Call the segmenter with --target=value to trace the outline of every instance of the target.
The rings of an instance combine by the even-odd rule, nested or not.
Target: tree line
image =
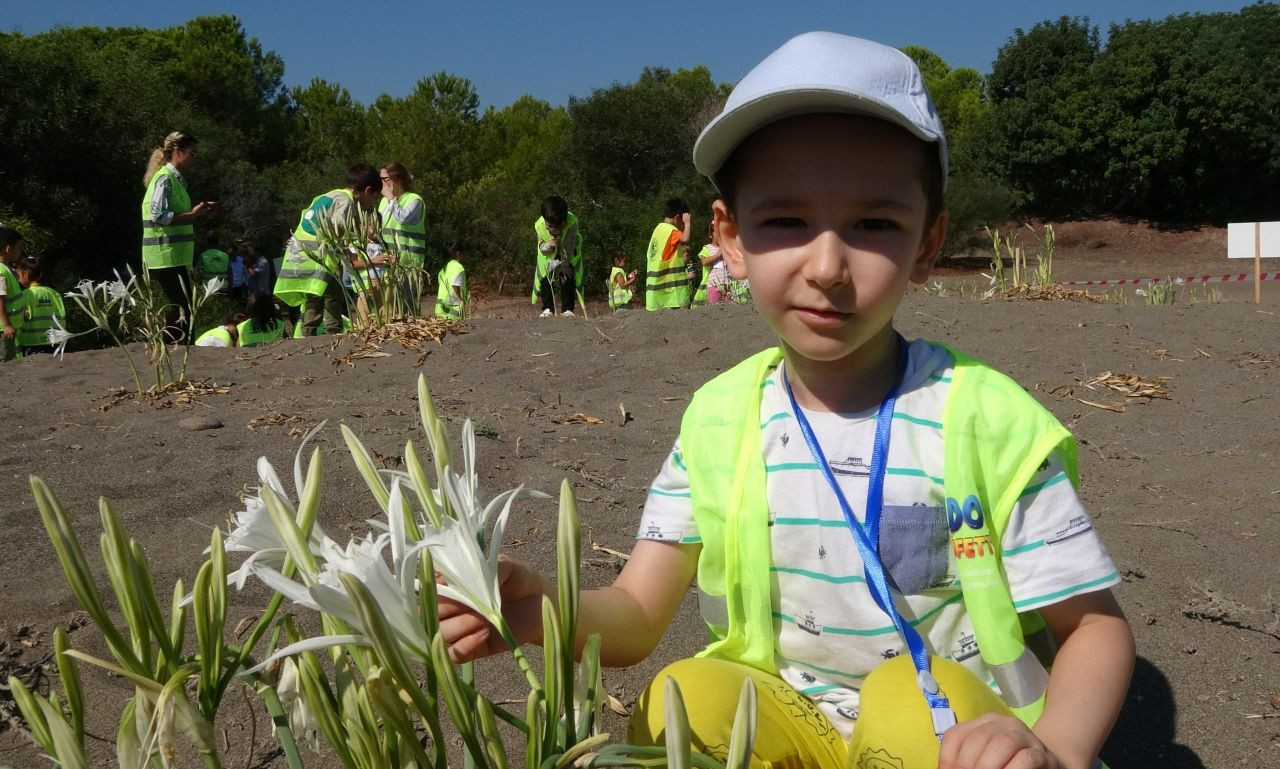
[[[60,276],[99,276],[138,257],[142,176],[148,153],[168,131],[181,127],[201,138],[201,165],[191,182],[193,199],[218,199],[219,214],[201,226],[201,239],[225,245],[247,238],[271,255],[279,250],[307,200],[334,187],[350,162],[403,162],[428,204],[429,244],[438,265],[455,237],[465,237],[474,256],[470,270],[493,289],[527,291],[533,267],[533,223],[542,197],[559,193],[581,218],[587,245],[587,287],[602,289],[612,254],[625,248],[637,264],[666,197],[683,197],[697,211],[708,211],[715,190],[691,167],[691,147],[702,126],[716,113],[732,85],[715,81],[705,67],[677,70],[648,67],[631,83],[615,83],[556,106],[527,95],[504,107],[481,110],[479,93],[467,79],[445,71],[421,78],[407,95],[359,103],[342,84],[319,79],[290,90],[283,85],[284,61],[260,45],[232,16],[214,16],[170,28],[61,28],[35,35],[0,32],[0,221],[23,230],[31,250],[51,258]],[[1014,215],[1056,217],[1119,215],[1178,225],[1275,218],[1280,185],[1280,4],[1261,2],[1234,13],[1189,14],[1111,25],[1105,37],[1088,19],[1064,17],[1014,31],[997,53],[988,76],[970,68],[953,68],[927,48],[904,48],[921,66],[952,144],[950,253],[972,247],[976,231]]]

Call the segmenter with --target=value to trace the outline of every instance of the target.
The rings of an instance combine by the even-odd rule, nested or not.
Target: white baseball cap
[[[828,32],[811,32],[794,37],[755,66],[733,89],[721,113],[708,124],[694,144],[693,159],[698,172],[714,177],[735,148],[761,128],[785,118],[806,114],[839,113],[866,115],[898,125],[923,141],[937,143],[944,186],[948,167],[946,139],[939,116],[926,89],[921,72],[912,59],[898,49],[864,39]]]

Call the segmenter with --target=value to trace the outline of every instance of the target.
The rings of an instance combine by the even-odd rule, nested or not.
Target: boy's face
[[[0,249],[0,257],[6,264],[15,264],[23,258],[23,249],[21,241],[4,247]]]
[[[909,282],[923,283],[930,273],[945,235],[946,214],[927,224],[920,146],[905,131],[882,121],[857,116],[815,115],[785,119],[754,134],[738,151],[734,216],[722,201],[714,202],[715,225],[724,257],[733,277],[749,279],[753,301],[790,352],[814,361],[831,362],[847,359],[879,336],[892,333],[892,319]]]

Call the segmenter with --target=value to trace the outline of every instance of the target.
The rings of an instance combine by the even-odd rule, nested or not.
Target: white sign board
[[[1228,223],[1228,258],[1254,259],[1255,255],[1255,222]],[[1280,222],[1258,222],[1260,229],[1260,258],[1280,257]]]

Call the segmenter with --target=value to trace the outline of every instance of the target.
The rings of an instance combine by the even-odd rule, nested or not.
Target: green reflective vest
[[[195,346],[220,347],[233,347],[237,346],[232,338],[231,334],[223,324],[210,329],[199,336],[195,342]],[[237,332],[239,332],[239,327],[237,324]]]
[[[237,324],[238,338],[237,347],[256,347],[284,339],[284,322],[278,319],[272,321],[265,330],[254,330],[254,322],[252,318]]]
[[[547,228],[544,217],[540,217],[534,224],[537,241],[535,271],[530,302],[536,304],[539,300],[539,289],[542,280],[548,276],[548,263],[551,258],[564,259],[567,255],[560,253],[559,249],[545,254],[541,247],[551,241],[552,236]],[[575,251],[568,258],[575,277],[575,289],[581,291],[584,272],[583,239],[578,226],[578,218],[571,211],[567,215],[565,225],[557,242],[562,244],[571,234],[575,242]]]
[[[1038,612],[1019,614],[1012,602],[1002,568],[999,541],[1018,497],[1043,460],[1058,449],[1072,483],[1079,486],[1074,439],[1057,420],[1008,377],[967,356],[951,351],[956,359],[943,416],[944,487],[959,581],[982,658],[999,685],[1002,697],[1021,721],[1033,725],[1042,712],[1049,678],[1045,666],[1052,653],[1051,638]],[[770,571],[761,565],[771,562],[769,516],[759,411],[763,381],[781,359],[781,350],[774,347],[748,359],[699,388],[684,416],[680,433],[681,450],[688,470],[694,516],[703,542],[698,564],[698,603],[712,640],[699,656],[726,658],[776,674]]]
[[[141,206],[142,229],[142,259],[146,269],[159,269],[173,267],[191,267],[194,259],[194,224],[164,225],[150,220],[150,207],[158,181],[165,177],[171,178],[169,208],[175,214],[189,213],[192,207],[188,191],[180,175],[164,164],[151,178]]]
[[[465,269],[461,263],[453,259],[439,272],[437,278],[438,286],[435,313],[437,317],[452,320],[459,320],[469,299],[469,292],[466,276]],[[460,304],[453,293],[452,287],[455,279],[460,275],[462,279],[459,288],[461,299]]]
[[[56,327],[66,329],[66,314],[62,295],[54,289],[39,284],[28,287],[22,294],[27,313],[23,324],[17,328],[17,338],[19,346],[34,347],[50,345],[46,333]]]
[[[24,324],[27,299],[26,295],[15,273],[7,264],[0,262],[0,280],[4,281],[6,288],[4,299],[5,303],[5,311],[9,321],[16,331],[20,330]]]
[[[230,263],[230,256],[224,250],[210,248],[200,253],[200,265],[204,278],[216,276],[227,277]]]
[[[608,281],[607,289],[608,301],[610,308],[616,310],[621,307],[628,307],[633,295],[633,291],[620,285],[618,281],[619,276],[625,282],[626,274],[622,268],[613,266]]]
[[[692,301],[691,306],[698,307],[707,305],[709,300],[708,284],[709,280],[709,271],[704,265],[701,270],[702,274],[702,278],[695,292]],[[702,259],[710,256],[710,244],[703,246],[698,253],[699,265]]]
[[[421,196],[413,192],[405,191],[395,200],[399,206],[403,208],[416,201],[422,206],[422,218],[415,223],[405,224],[398,222],[389,212],[390,201],[384,198],[379,204],[379,212],[382,218],[381,238],[385,249],[397,255],[397,268],[404,270],[420,270],[424,267],[427,250],[426,239],[425,202]]]
[[[647,310],[657,310],[665,308],[683,308],[689,304],[690,282],[682,255],[684,250],[679,247],[664,258],[664,250],[672,234],[681,231],[670,223],[662,222],[655,227],[647,248],[645,305]]]
[[[322,217],[328,216],[336,198],[344,196],[351,200],[351,205],[355,205],[351,190],[339,188],[316,197],[301,213],[299,222],[292,235],[292,241],[286,251],[273,293],[285,303],[300,307],[308,296],[323,296],[330,278],[336,279],[340,272],[341,266],[337,256],[321,248],[318,223]]]

